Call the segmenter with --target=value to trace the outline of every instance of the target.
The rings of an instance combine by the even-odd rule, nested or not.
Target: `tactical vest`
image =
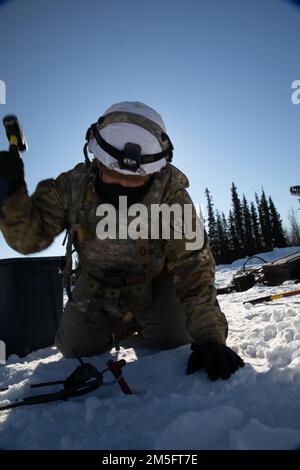
[[[152,301],[152,279],[164,271],[166,259],[166,240],[138,239],[134,241],[130,238],[122,239],[110,239],[100,240],[96,234],[96,229],[99,218],[96,214],[97,208],[101,203],[95,189],[95,183],[98,167],[94,161],[89,167],[83,164],[77,165],[71,174],[69,192],[66,202],[68,217],[68,237],[66,258],[65,279],[69,278],[72,268],[72,258],[73,244],[78,254],[80,269],[80,276],[88,276],[88,295],[92,298],[102,299],[104,309],[113,317],[120,317],[129,311],[133,312],[151,305]],[[156,174],[141,203],[147,207],[149,216],[148,224],[150,228],[151,204],[161,204],[167,191],[172,184],[172,190],[188,186],[187,178],[176,168],[169,164],[163,170]]]

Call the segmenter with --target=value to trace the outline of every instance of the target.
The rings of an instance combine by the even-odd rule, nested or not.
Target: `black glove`
[[[6,197],[19,189],[23,185],[25,185],[24,176],[24,167],[23,162],[17,152],[9,151],[1,151],[0,154],[0,206]]]
[[[224,344],[212,343],[208,343],[203,345],[192,344],[191,347],[192,352],[189,358],[186,371],[187,374],[191,374],[202,368],[206,368],[208,376],[212,381],[214,381],[220,378],[227,379],[240,367],[244,367],[244,361],[231,349]]]
[[[2,179],[9,180],[13,180],[19,178],[24,178],[24,167],[23,162],[18,153],[13,151],[0,151],[0,177],[2,181]]]

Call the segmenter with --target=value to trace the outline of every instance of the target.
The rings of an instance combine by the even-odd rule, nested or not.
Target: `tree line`
[[[263,189],[260,196],[256,193],[255,196],[255,202],[248,202],[245,196],[241,200],[238,194],[236,185],[232,182],[231,191],[231,196],[232,206],[227,217],[214,207],[213,199],[209,190],[206,188],[205,192],[207,204],[207,216],[206,225],[208,240],[217,264],[223,264],[230,263],[237,259],[263,252],[270,251],[275,247],[283,247],[287,246],[287,240],[282,225],[282,221],[279,213],[276,208],[271,196],[267,197]]]

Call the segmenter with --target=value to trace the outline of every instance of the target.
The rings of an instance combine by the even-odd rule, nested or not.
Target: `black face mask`
[[[145,193],[149,187],[152,181],[152,177],[142,186],[132,188],[123,186],[118,184],[106,183],[98,176],[96,183],[96,190],[99,198],[104,202],[112,204],[117,210],[119,206],[119,196],[127,196],[127,206],[140,202],[142,200]]]

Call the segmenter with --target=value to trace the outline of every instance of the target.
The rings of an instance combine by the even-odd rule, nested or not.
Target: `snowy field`
[[[113,351],[98,357],[91,358],[89,362],[103,370],[108,359],[125,358],[128,362],[124,370],[124,376],[135,393],[130,396],[123,395],[117,386],[103,387],[88,395],[63,402],[25,407],[0,413],[0,449],[209,449],[300,449],[300,295],[254,306],[250,304],[243,305],[243,301],[277,292],[300,289],[300,284],[289,281],[278,287],[266,287],[257,285],[246,292],[218,296],[221,306],[228,319],[230,330],[228,344],[245,359],[246,365],[227,381],[210,382],[204,370],[188,377],[184,374],[189,352],[188,346],[169,351],[155,352],[142,346],[136,336],[133,344],[124,344],[118,355]],[[33,353],[22,359],[11,355],[6,365],[0,365],[0,386],[10,386],[8,391],[0,394],[0,406],[33,393],[27,384],[66,378],[77,365],[77,361],[63,359],[60,353],[53,347]],[[235,271],[243,264],[241,260],[230,265],[217,267],[217,285],[222,286],[229,284]],[[297,251],[300,247],[277,250],[260,256],[269,260],[278,258],[292,251]]]

